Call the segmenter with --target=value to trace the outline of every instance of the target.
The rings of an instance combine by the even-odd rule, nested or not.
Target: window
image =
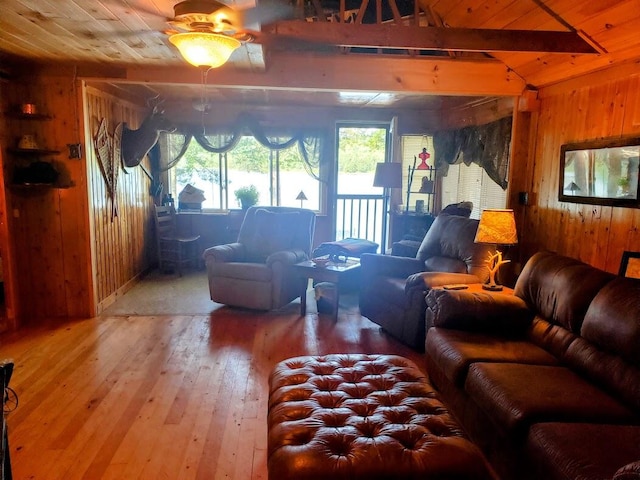
[[[426,135],[406,135],[401,137],[403,173],[403,195],[401,209],[403,212],[407,206],[410,211],[415,209],[415,204],[416,200],[421,200],[425,203],[424,212],[429,213],[434,213],[434,195],[414,194],[420,190],[423,176],[429,178],[433,176],[431,171],[415,169],[411,183],[411,192],[409,192],[409,180],[410,168],[417,167],[421,164],[421,160],[418,156],[425,147],[430,156],[426,161],[427,165],[433,168],[435,159],[433,144],[433,137]]]
[[[479,219],[482,211],[489,208],[506,208],[507,192],[491,179],[483,168],[474,163],[467,165],[463,163],[454,165],[450,165],[447,176],[442,177],[441,188],[441,197],[443,207],[450,204],[465,201],[469,201],[473,202],[473,210],[471,216],[473,218]]]
[[[296,143],[286,149],[276,150],[265,147],[251,135],[241,136],[235,147],[225,153],[213,153],[206,150],[194,139],[190,142],[185,154],[169,171],[169,190],[176,198],[186,185],[190,184],[204,192],[205,200],[202,205],[204,210],[223,210],[240,208],[234,194],[237,189],[244,186],[255,185],[259,193],[259,205],[302,207],[319,211],[321,196],[320,182],[308,173],[308,167],[298,149]],[[177,144],[182,145],[184,138],[180,135],[169,134],[166,139],[169,146],[169,151],[177,151]],[[302,190],[308,200],[296,200]]]
[[[449,165],[447,176],[442,176],[438,194],[440,198],[442,208],[450,204],[465,201],[473,202],[472,218],[479,219],[482,210],[490,208],[505,208],[507,199],[507,192],[488,176],[485,170],[474,162],[469,165],[460,163],[453,165]],[[431,156],[426,162],[432,167],[435,163],[435,157],[432,137],[427,135],[420,136],[416,135],[402,136],[403,186],[404,202],[407,202],[408,171],[414,164],[414,159],[425,147]],[[416,191],[420,188],[420,171],[416,170],[411,190]],[[408,202],[415,202],[415,198],[411,195]],[[426,211],[431,211],[428,205]]]

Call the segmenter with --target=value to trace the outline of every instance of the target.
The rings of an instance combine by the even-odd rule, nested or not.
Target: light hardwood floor
[[[293,303],[280,312],[258,313],[224,307],[204,316],[114,316],[52,324],[0,336],[0,358],[12,358],[16,365],[11,385],[19,395],[19,406],[8,418],[13,471],[15,480],[132,479],[266,479],[266,421],[269,372],[277,362],[289,357],[343,352],[392,353],[409,357],[424,369],[423,356],[400,344],[380,331],[377,326],[353,310],[341,312],[337,324],[325,315],[299,316],[299,304]]]

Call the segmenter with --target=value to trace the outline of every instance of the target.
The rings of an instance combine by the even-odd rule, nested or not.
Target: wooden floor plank
[[[0,358],[12,357],[16,364],[11,384],[20,397],[19,408],[8,416],[13,473],[16,480],[131,479],[239,479],[266,480],[268,375],[277,362],[295,356],[334,353],[387,353],[407,356],[423,368],[422,355],[400,344],[380,331],[378,327],[359,315],[355,306],[341,310],[337,323],[329,316],[313,314],[299,317],[299,304],[293,303],[279,311],[262,313],[222,307],[207,315],[185,316],[118,316],[50,323],[1,336]]]

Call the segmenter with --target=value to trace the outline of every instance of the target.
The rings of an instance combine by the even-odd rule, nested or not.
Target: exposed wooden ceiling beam
[[[396,92],[441,95],[519,96],[526,86],[523,80],[502,63],[489,59],[477,60],[443,57],[412,57],[349,55],[299,55],[288,53],[272,54],[266,71],[254,73],[223,67],[208,75],[208,83],[220,86],[293,90],[304,89],[331,91],[361,91]],[[201,82],[201,70],[186,66],[182,68],[157,68],[147,67],[127,70],[124,81],[157,83],[194,84]]]
[[[513,52],[534,52],[593,54],[600,53],[575,32],[452,28],[405,26],[399,26],[391,24],[358,24],[326,23],[291,21],[282,21],[270,26],[267,31],[273,34],[285,35],[309,42],[350,47],[361,47],[447,51],[492,52],[504,51]]]

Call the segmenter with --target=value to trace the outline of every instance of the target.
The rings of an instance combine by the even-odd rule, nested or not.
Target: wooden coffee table
[[[301,302],[301,309],[300,311],[302,316],[306,315],[306,297],[307,293],[308,279],[312,279],[319,282],[329,282],[336,285],[336,291],[333,297],[333,319],[337,321],[339,298],[339,283],[352,274],[356,273],[360,268],[360,260],[357,258],[348,257],[345,262],[331,262],[322,267],[316,265],[310,260],[304,261],[294,265],[293,267],[298,275],[306,280],[300,296]]]

